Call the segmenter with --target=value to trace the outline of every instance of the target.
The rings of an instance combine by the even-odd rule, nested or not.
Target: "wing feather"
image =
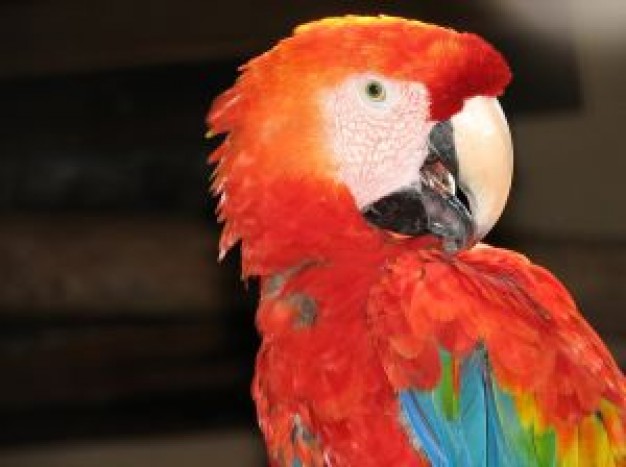
[[[407,431],[417,447],[423,451],[433,465],[475,466],[498,467],[502,466],[579,467],[626,465],[626,381],[605,346],[579,313],[564,287],[544,269],[534,265],[521,255],[504,250],[482,246],[451,258],[437,251],[419,251],[401,256],[387,270],[387,275],[371,293],[368,316],[383,366],[397,392]]]

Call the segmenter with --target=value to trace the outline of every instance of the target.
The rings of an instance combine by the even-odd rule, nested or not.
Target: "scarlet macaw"
[[[626,388],[623,376],[602,342],[580,315],[567,291],[549,272],[516,253],[479,243],[500,215],[508,195],[512,171],[512,151],[508,127],[496,98],[510,81],[510,71],[501,55],[478,36],[402,18],[350,16],[320,20],[297,28],[294,34],[244,66],[236,84],[215,100],[208,116],[209,131],[228,135],[210,159],[217,164],[212,189],[220,195],[219,218],[225,223],[220,244],[220,255],[241,241],[243,275],[260,278],[261,294],[256,323],[262,338],[252,390],[272,466],[626,466],[624,423]]]

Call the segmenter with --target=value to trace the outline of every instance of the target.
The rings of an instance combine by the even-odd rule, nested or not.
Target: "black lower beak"
[[[452,188],[441,181],[443,177],[452,177],[456,182],[458,171],[452,128],[449,122],[441,122],[434,127],[429,136],[429,156],[420,171],[420,182],[389,194],[367,206],[362,211],[365,218],[370,224],[385,230],[409,236],[417,236],[431,234],[441,237],[445,251],[455,252],[472,244],[474,231],[472,219],[469,210],[456,195],[453,182]]]
[[[464,205],[454,197],[442,197],[440,193],[428,186],[423,186],[419,191],[414,189],[405,189],[390,194],[367,206],[363,211],[363,215],[370,224],[385,230],[413,237],[422,235],[431,234],[442,238],[445,251],[454,252],[464,248],[472,243],[473,233],[473,224],[470,216]]]
[[[363,215],[367,221],[376,226],[386,230],[410,236],[422,235],[428,231],[428,216],[421,199],[421,192],[408,188],[403,190],[392,193],[380,199],[366,207],[363,211]]]

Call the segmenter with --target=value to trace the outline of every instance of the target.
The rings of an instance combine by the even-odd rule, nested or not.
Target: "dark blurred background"
[[[261,466],[265,463],[248,389],[257,342],[253,324],[255,287],[240,284],[236,253],[217,266],[215,245],[219,230],[213,218],[214,202],[207,196],[209,142],[203,141],[204,115],[213,97],[235,80],[237,65],[264,50],[302,21],[345,13],[387,13],[422,19],[480,33],[494,43],[509,59],[516,77],[503,101],[513,129],[517,155],[515,184],[509,208],[489,241],[521,250],[556,272],[574,293],[586,315],[610,345],[622,365],[626,363],[626,217],[624,211],[626,92],[626,5],[610,0],[333,1],[152,1],[4,0],[0,2],[0,379],[0,466],[22,467],[125,466]]]

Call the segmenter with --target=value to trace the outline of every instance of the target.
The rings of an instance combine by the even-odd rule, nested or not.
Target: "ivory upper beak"
[[[500,216],[506,203],[511,185],[513,169],[513,151],[511,137],[508,125],[500,104],[496,98],[482,97],[474,97],[466,101],[462,110],[451,118],[454,131],[454,140],[458,157],[459,177],[458,183],[468,199],[474,224],[475,243],[479,241],[489,232]]]

